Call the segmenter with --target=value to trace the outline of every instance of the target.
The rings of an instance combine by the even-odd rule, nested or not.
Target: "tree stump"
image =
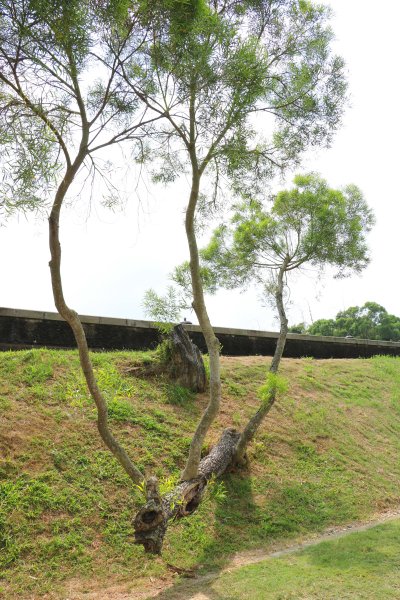
[[[170,351],[170,373],[172,378],[179,384],[195,392],[204,392],[206,388],[206,374],[203,359],[199,349],[190,339],[183,326],[180,324],[174,327],[170,335],[169,341]]]

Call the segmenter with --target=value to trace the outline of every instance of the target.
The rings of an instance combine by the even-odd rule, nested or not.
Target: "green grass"
[[[207,597],[214,600],[294,600],[341,600],[350,599],[377,600],[400,598],[400,544],[400,520],[362,532],[354,533],[336,540],[324,542],[297,553],[271,559],[223,574],[219,579],[207,587]]]
[[[144,555],[142,549],[133,544],[132,518],[142,501],[142,494],[131,482],[99,439],[96,424],[96,413],[81,373],[76,351],[31,350],[0,353],[0,584],[7,598],[64,597],[71,581],[79,581],[82,589],[96,579],[99,585],[130,581],[136,584],[142,575],[157,577],[166,573],[166,562],[189,568],[203,565],[205,569],[225,566],[231,553],[269,545],[274,541],[323,530],[327,526],[352,521],[400,504],[400,460],[400,359],[381,357],[368,360],[283,360],[283,373],[289,381],[289,392],[278,400],[249,451],[249,468],[226,476],[222,488],[216,486],[194,516],[171,525],[164,544],[164,561]],[[93,353],[93,359],[100,386],[108,403],[112,430],[143,472],[157,474],[164,486],[183,469],[192,432],[207,401],[206,394],[196,396],[161,378],[134,377],[132,367],[156,361],[154,353]],[[206,451],[226,426],[240,427],[258,406],[257,389],[264,383],[268,359],[260,357],[222,359],[223,395],[221,414],[208,439]]]

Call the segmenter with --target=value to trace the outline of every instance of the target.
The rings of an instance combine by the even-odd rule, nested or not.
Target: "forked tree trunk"
[[[160,496],[156,478],[149,478],[146,484],[146,494],[147,502],[137,514],[134,520],[135,543],[143,545],[146,552],[157,554],[161,554],[165,534],[170,520],[185,517],[193,513],[200,504],[209,481],[214,476],[220,476],[228,469],[232,462],[240,435],[235,429],[225,429],[220,439],[207,456],[200,461],[197,477],[180,483],[169,493],[162,497]]]
[[[155,478],[148,479],[146,490],[147,502],[137,514],[134,520],[135,542],[144,546],[146,552],[157,554],[161,553],[165,534],[170,520],[184,517],[193,513],[200,504],[208,482],[212,476],[220,476],[229,468],[243,462],[246,449],[262,422],[276,400],[276,391],[272,389],[270,395],[249,421],[242,433],[232,429],[225,429],[220,439],[207,456],[200,461],[197,477],[180,482],[175,489],[163,497],[160,496]],[[284,278],[286,270],[286,262],[278,273],[276,293],[275,297],[280,319],[280,332],[269,372],[277,373],[284,349],[287,336],[288,322],[285,312],[283,298]]]

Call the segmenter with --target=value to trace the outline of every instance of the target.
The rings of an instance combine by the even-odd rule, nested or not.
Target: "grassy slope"
[[[283,371],[290,383],[289,393],[277,403],[250,451],[250,470],[226,476],[223,487],[217,484],[198,513],[170,528],[165,545],[165,561],[182,567],[223,565],[231,552],[268,545],[272,540],[320,530],[329,525],[359,519],[400,503],[400,367],[399,359],[379,357],[368,360],[284,360]],[[98,438],[95,422],[95,413],[79,370],[77,352],[36,350],[0,354],[0,588],[7,598],[60,597],[59,591],[77,577],[83,590],[95,579],[100,582],[139,581],[140,577],[162,576],[166,569],[164,561],[144,556],[142,549],[133,545],[131,518],[141,501],[141,490],[135,489]],[[150,359],[152,355],[121,353],[94,354],[99,383],[108,398],[113,429],[142,469],[166,479],[181,470],[195,422],[206,402],[207,396],[189,397],[178,387],[161,380],[144,380],[132,376],[134,365]],[[210,438],[211,444],[224,426],[239,426],[257,405],[256,392],[264,378],[267,359],[261,357],[223,358],[224,402],[221,417]]]
[[[207,597],[223,600],[318,600],[342,600],[349,599],[377,600],[400,598],[400,583],[399,574],[400,552],[399,542],[400,534],[400,521],[396,522],[380,526],[364,532],[356,533],[334,541],[324,542],[293,555],[272,559],[223,574],[211,587],[207,586]]]

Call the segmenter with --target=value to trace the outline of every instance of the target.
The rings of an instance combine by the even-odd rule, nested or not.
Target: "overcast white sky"
[[[400,89],[398,35],[400,4],[397,0],[382,0],[378,5],[371,0],[330,0],[335,15],[332,23],[336,36],[335,49],[346,59],[352,104],[347,110],[342,128],[330,149],[313,154],[305,160],[303,171],[319,171],[333,187],[355,182],[362,189],[368,202],[375,212],[377,223],[369,239],[372,258],[371,264],[361,277],[337,281],[328,276],[318,283],[311,273],[296,279],[291,292],[292,302],[289,312],[290,323],[333,317],[339,310],[368,301],[376,301],[396,315],[400,315],[400,287],[396,260],[400,238],[399,161],[400,118],[399,113]],[[145,289],[152,287],[162,294],[168,282],[168,273],[188,255],[183,225],[184,184],[166,189],[158,186],[140,194],[140,205],[134,192],[124,214],[113,214],[93,209],[88,219],[84,209],[79,215],[72,211],[64,215],[62,230],[64,291],[68,304],[82,314],[139,319],[146,318],[142,306]],[[0,229],[0,305],[4,307],[54,311],[48,266],[47,221],[21,218]],[[213,325],[269,330],[277,328],[272,310],[261,306],[255,289],[242,294],[235,292],[221,292],[208,302]],[[292,177],[289,173],[284,183],[289,186]],[[194,321],[194,314],[187,312],[186,317]]]

